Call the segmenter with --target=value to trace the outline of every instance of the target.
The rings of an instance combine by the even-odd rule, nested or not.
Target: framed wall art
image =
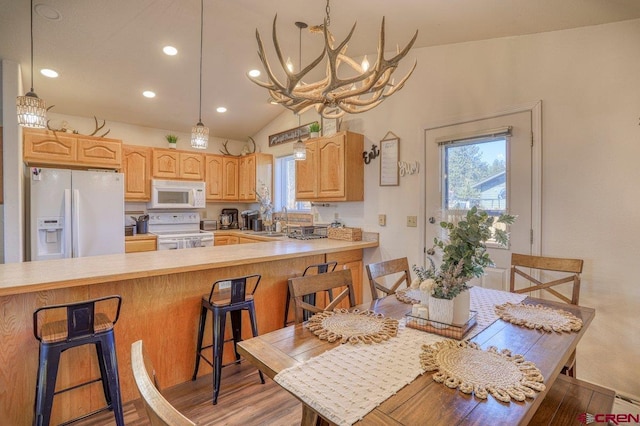
[[[398,165],[399,157],[399,143],[400,139],[392,132],[390,130],[380,142],[380,186],[399,186],[399,169]]]
[[[309,138],[309,125],[313,123],[308,123],[292,129],[291,129],[278,133],[269,136],[269,147],[274,146],[289,142],[294,141],[299,139],[304,140]]]
[[[321,128],[322,136],[331,136],[337,133],[340,129],[340,124],[341,118],[335,118],[329,119],[321,116]]]

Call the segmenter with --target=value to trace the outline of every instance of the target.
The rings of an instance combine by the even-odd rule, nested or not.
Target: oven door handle
[[[173,250],[175,250],[179,248],[179,240],[177,239],[161,239],[163,240],[159,241],[158,246],[167,247],[166,249]]]

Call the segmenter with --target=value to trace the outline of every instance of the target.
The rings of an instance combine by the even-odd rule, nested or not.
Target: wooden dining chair
[[[380,292],[384,293],[384,297],[395,293],[404,282],[408,288],[411,283],[411,277],[407,257],[378,262],[366,265],[366,269],[371,289],[372,301],[380,298]],[[396,280],[389,288],[381,283],[382,279]]]
[[[566,303],[575,305],[579,305],[580,285],[580,277],[583,267],[583,259],[578,259],[545,257],[520,254],[513,253],[511,259],[510,284],[510,293],[530,293],[536,291],[547,292]],[[574,351],[561,372],[575,378],[576,363]],[[557,290],[558,286],[570,283],[571,293],[570,297]],[[551,281],[544,281],[542,276],[538,279],[534,277],[534,271],[538,271],[542,274],[546,273],[553,275]],[[516,275],[526,279],[527,286],[517,288]],[[558,277],[556,273],[561,273],[562,277]]]
[[[304,311],[315,313],[327,310],[333,310],[344,300],[348,299],[350,308],[355,306],[355,297],[352,279],[351,271],[347,269],[316,275],[310,275],[288,279],[288,283],[291,296],[294,302],[295,310],[295,324],[304,322]],[[328,291],[333,289],[333,299],[327,306],[323,307],[313,305],[306,302],[304,296]]]
[[[138,340],[133,343],[131,347],[131,363],[134,379],[141,397],[152,426],[194,426],[195,424],[178,411],[163,397],[158,388],[155,372],[151,363],[145,353],[142,340]]]

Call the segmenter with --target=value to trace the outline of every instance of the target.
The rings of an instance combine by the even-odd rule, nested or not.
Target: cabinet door
[[[24,129],[23,132],[24,151],[23,158],[26,163],[33,163],[57,165],[71,165],[75,163],[77,154],[76,145],[77,141],[76,137],[67,136],[63,133],[38,130]]]
[[[306,142],[306,160],[295,161],[296,171],[296,200],[312,200],[318,198],[318,156],[317,158],[318,141]]]
[[[158,178],[179,178],[179,153],[174,150],[153,149],[153,167],[152,169],[153,177]]]
[[[238,159],[230,157],[223,157],[223,200],[238,200]]]
[[[206,193],[206,199],[212,201],[223,199],[223,156],[219,155],[211,155],[207,154],[205,162],[205,178],[207,195]]]
[[[122,160],[122,143],[120,140],[108,139],[77,138],[77,154],[76,156],[77,164],[83,166],[90,166],[116,168],[121,168]]]
[[[254,155],[243,156],[239,161],[239,170],[238,172],[239,180],[238,199],[245,201],[256,201],[256,159]]]
[[[123,145],[123,162],[122,169],[125,176],[125,201],[150,201],[151,197],[150,187],[151,175],[151,148],[139,146]]]
[[[179,168],[179,177],[183,179],[198,180],[204,180],[205,160],[204,154],[199,154],[184,152],[180,152],[179,159],[180,163]]]
[[[318,145],[319,179],[318,194],[318,198],[339,197],[345,197],[345,144],[344,133],[333,137],[319,140]]]

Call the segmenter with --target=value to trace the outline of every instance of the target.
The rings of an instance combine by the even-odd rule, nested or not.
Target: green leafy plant
[[[309,132],[313,133],[317,133],[320,131],[320,127],[319,123],[315,122],[309,125]]]
[[[429,279],[434,280],[431,293],[434,297],[448,299],[452,299],[464,290],[468,289],[467,282],[473,278],[482,276],[485,268],[494,264],[486,250],[486,242],[492,239],[502,246],[507,246],[509,238],[508,233],[504,230],[493,227],[494,223],[509,225],[514,223],[516,216],[504,214],[496,218],[474,206],[463,218],[455,223],[446,221],[440,222],[440,226],[448,231],[448,240],[434,239],[434,246],[426,252],[433,256],[436,248],[442,250],[442,263],[437,270],[433,261],[429,256],[430,268],[413,265],[413,269],[422,282]]]
[[[178,137],[178,136],[171,134],[169,134],[165,136],[165,137],[168,142],[173,144],[177,143]]]

